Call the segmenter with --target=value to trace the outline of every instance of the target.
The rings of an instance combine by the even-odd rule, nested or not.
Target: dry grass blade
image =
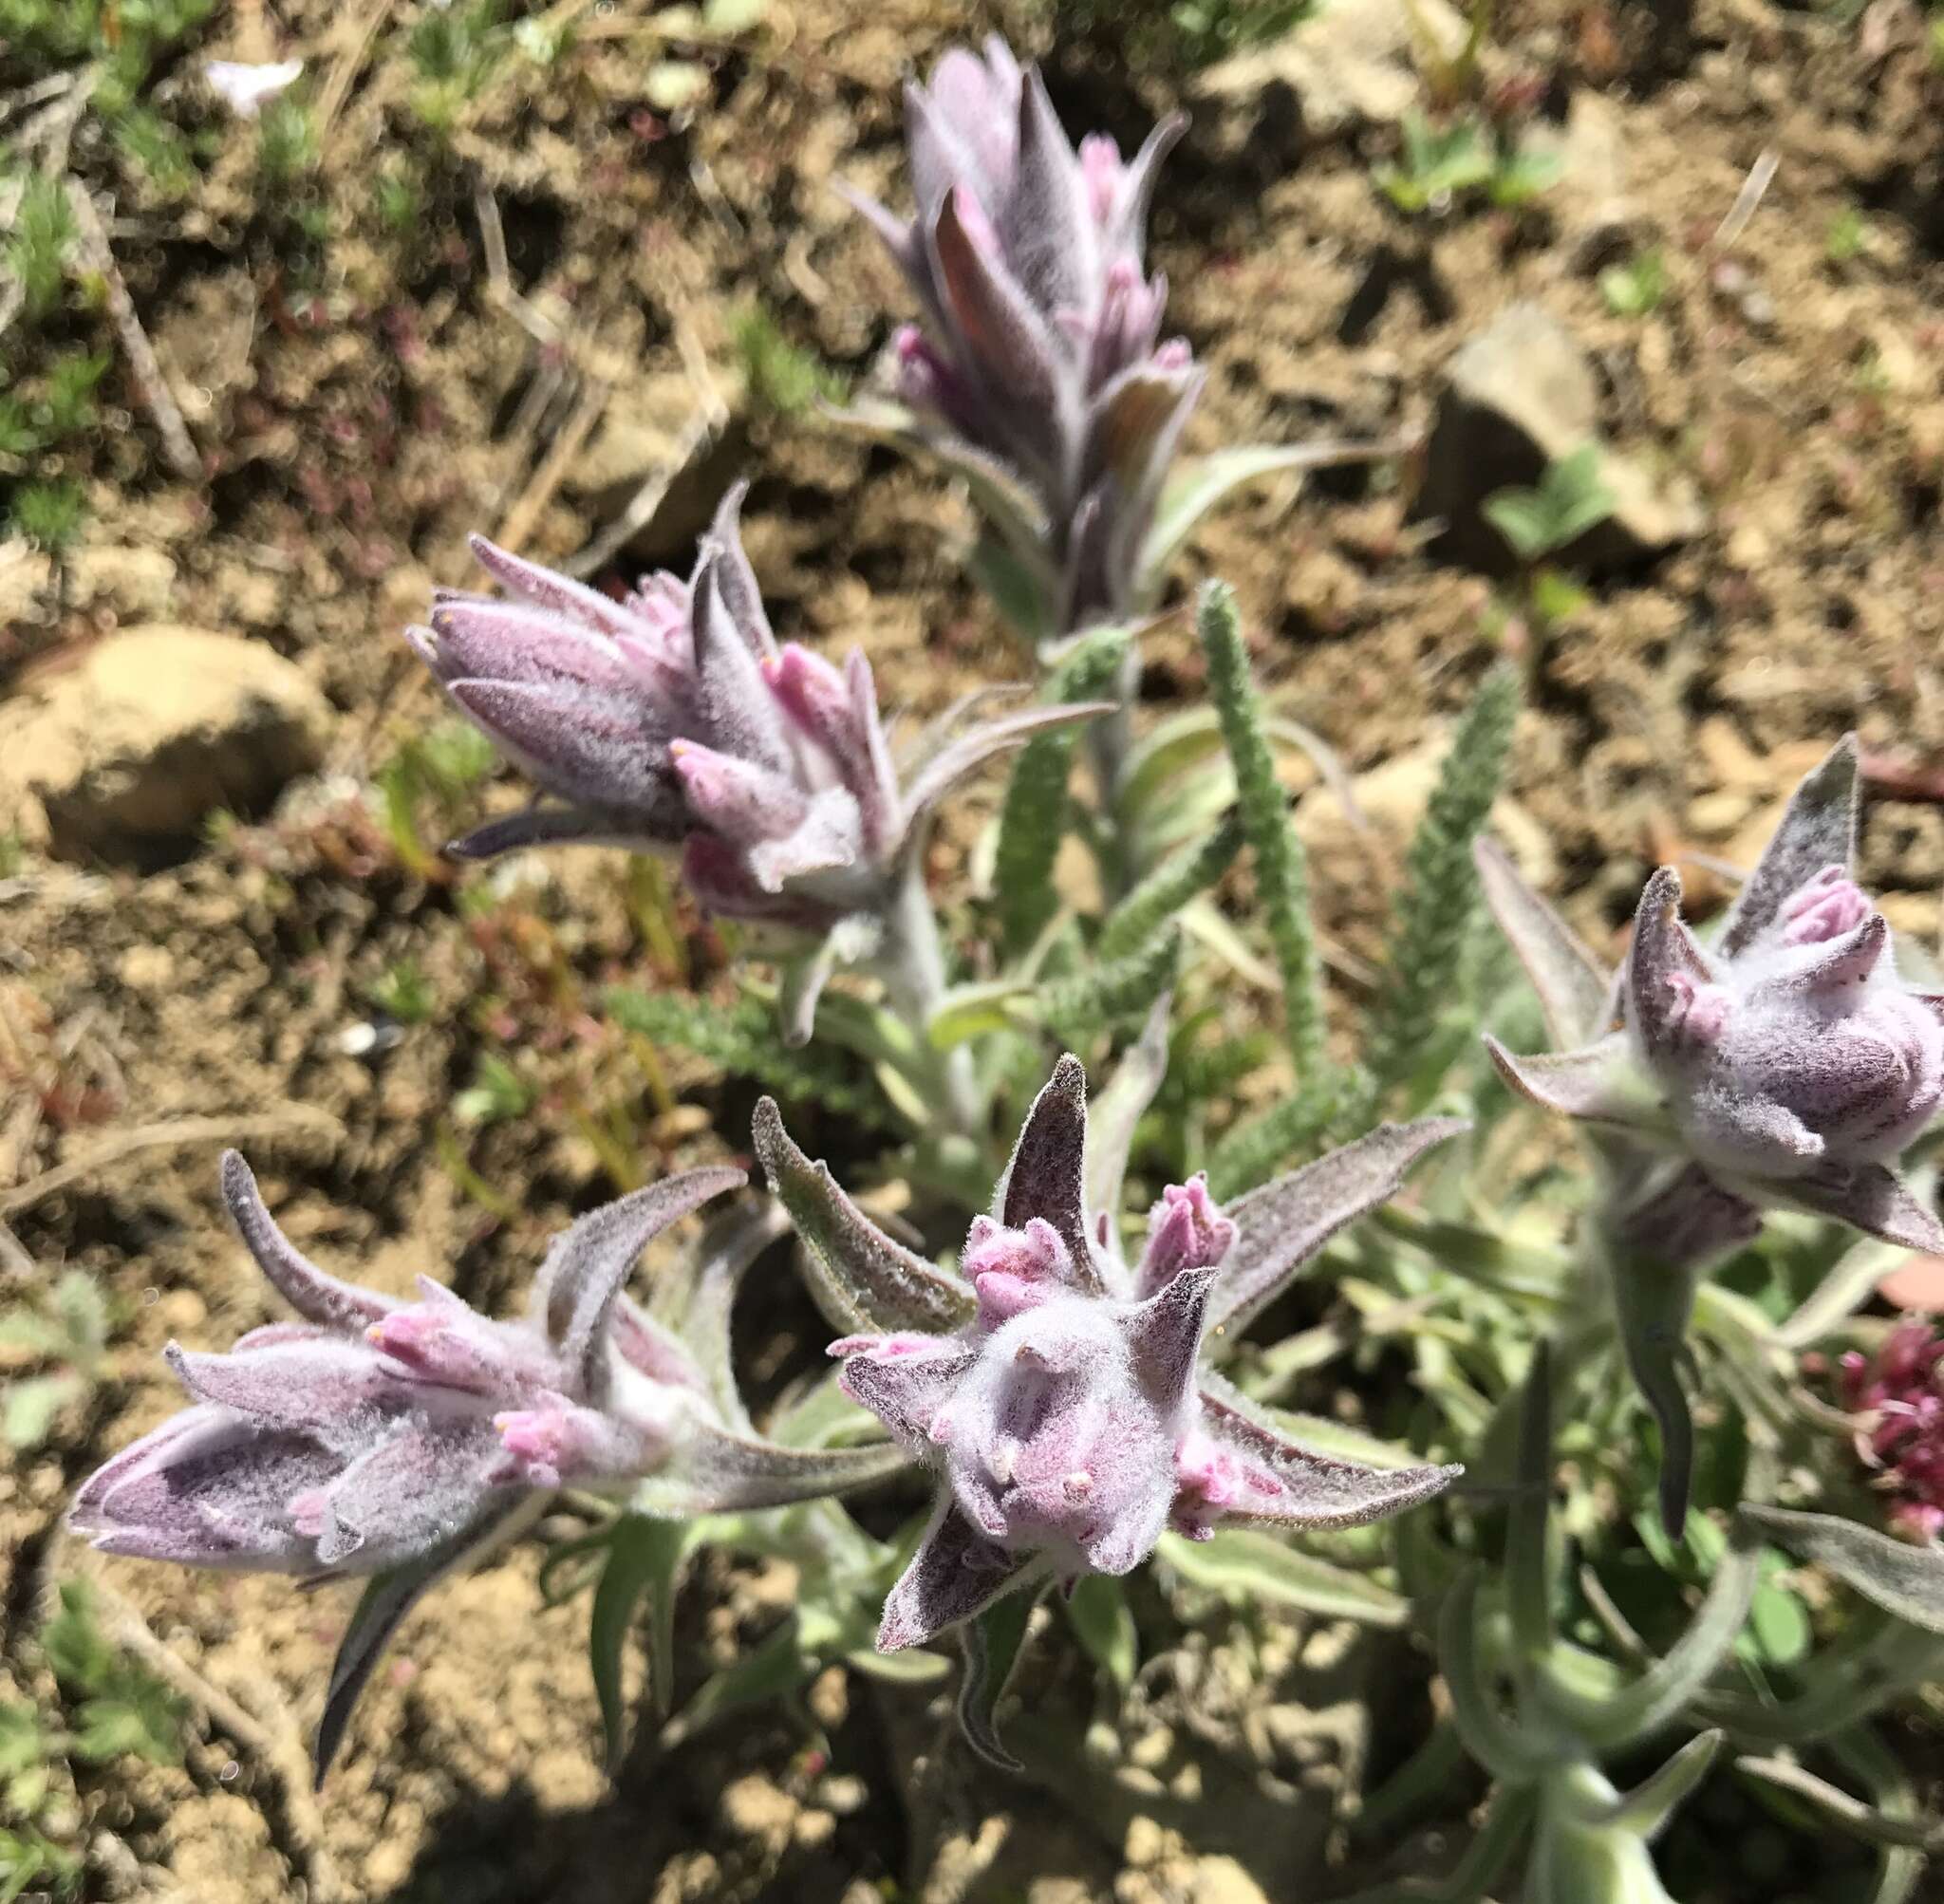
[[[0,1222],[9,1219],[56,1192],[138,1154],[156,1149],[218,1142],[232,1144],[305,1129],[337,1138],[344,1129],[337,1118],[313,1107],[290,1104],[269,1112],[233,1117],[188,1117],[140,1127],[108,1139],[82,1157],[44,1172],[0,1196]]]

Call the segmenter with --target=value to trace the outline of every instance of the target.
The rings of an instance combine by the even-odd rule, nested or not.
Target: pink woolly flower
[[[1892,1524],[1912,1539],[1928,1541],[1944,1532],[1944,1340],[1924,1321],[1911,1318],[1893,1330],[1873,1357],[1851,1351],[1841,1359],[1841,1386],[1844,1407],[1865,1418],[1857,1435],[1857,1453],[1890,1496]]]
[[[1369,1469],[1302,1449],[1201,1362],[1209,1330],[1239,1331],[1337,1229],[1395,1191],[1411,1161],[1463,1127],[1439,1119],[1378,1131],[1220,1210],[1200,1178],[1164,1191],[1137,1262],[1122,1258],[1110,1218],[1084,1208],[1087,1119],[1085,1073],[1069,1055],[1035,1102],[988,1216],[975,1221],[954,1278],[915,1258],[879,1231],[790,1143],[769,1100],[757,1109],[757,1151],[838,1294],[832,1311],[894,1325],[833,1342],[845,1390],[939,1477],[938,1502],[925,1541],[887,1602],[878,1645],[888,1651],[924,1642],[1032,1575],[1125,1574],[1145,1560],[1167,1527],[1202,1539],[1222,1517],[1317,1527],[1359,1524],[1429,1498],[1448,1484],[1456,1468]]]
[[[740,1171],[720,1167],[688,1172],[592,1213],[559,1239],[539,1277],[530,1316],[517,1322],[494,1322],[427,1278],[411,1303],[336,1280],[308,1261],[273,1223],[242,1158],[230,1152],[221,1166],[225,1202],[260,1269],[303,1318],[249,1332],[226,1353],[165,1351],[194,1405],[117,1455],[81,1487],[69,1521],[103,1552],[212,1567],[323,1576],[383,1571],[480,1532],[521,1494],[573,1480],[600,1485],[655,1471],[673,1450],[699,1391],[643,1374],[609,1336],[622,1282],[647,1241],[671,1223],[743,1181]]]
[[[1716,941],[1706,944],[1681,920],[1679,874],[1662,868],[1644,887],[1626,966],[1610,989],[1565,930],[1491,853],[1481,864],[1497,912],[1549,1004],[1561,1042],[1593,1034],[1593,1042],[1538,1057],[1518,1057],[1486,1041],[1506,1081],[1538,1101],[1584,1120],[1610,1144],[1685,1158],[1699,1177],[1680,1179],[1682,1210],[1708,1220],[1672,1225],[1710,1252],[1747,1234],[1752,1212],[1775,1204],[1804,1208],[1918,1250],[1944,1250],[1944,1227],[1896,1175],[1897,1160],[1944,1107],[1944,994],[1917,988],[1897,971],[1889,924],[1852,880],[1858,811],[1856,738],[1849,737],[1803,783]],[[1650,1204],[1635,1213],[1643,1236],[1663,1225]]]
[[[1043,729],[1094,718],[1103,704],[1028,707],[951,736],[927,735],[905,776],[894,762],[865,655],[853,651],[841,670],[801,645],[776,642],[738,536],[739,487],[724,501],[689,580],[653,574],[621,602],[475,537],[474,555],[512,599],[439,589],[427,626],[407,628],[407,639],[460,711],[557,801],[478,827],[446,848],[458,858],[485,858],[517,848],[602,842],[679,854],[685,884],[706,909],[827,943],[832,960],[869,960],[881,944],[927,815],[946,790],[995,754]],[[793,1034],[806,1033],[815,986],[804,987]]]
[[[1187,123],[1177,115],[1154,129],[1131,161],[1105,134],[1084,136],[1077,150],[1062,130],[1037,68],[1021,68],[1002,40],[989,39],[981,53],[955,47],[940,59],[927,84],[906,87],[907,143],[917,215],[907,222],[860,192],[847,194],[885,241],[924,309],[926,337],[902,331],[894,343],[895,386],[946,459],[1017,484],[1037,502],[1037,519],[1009,522],[1043,550],[1043,584],[1063,631],[1138,609],[1150,584],[1140,551],[1183,429],[1205,382],[1183,341],[1159,342],[1168,287],[1142,262],[1149,203],[1159,164]],[[997,503],[994,482],[974,486]]]
[[[789,1504],[880,1479],[903,1460],[886,1444],[827,1450],[779,1447],[753,1434],[723,1360],[736,1283],[753,1257],[780,1232],[772,1215],[732,1216],[711,1228],[700,1256],[664,1268],[700,1341],[696,1348],[629,1301],[622,1288],[645,1245],[674,1222],[746,1180],[733,1167],[691,1170],[592,1211],[553,1241],[523,1319],[496,1323],[426,1278],[409,1303],[332,1278],[304,1258],[275,1225],[242,1158],[230,1152],[221,1164],[224,1201],[257,1266],[301,1318],[255,1329],[220,1355],[166,1351],[194,1404],[123,1450],[82,1485],[69,1523],[103,1553],[208,1567],[291,1574],[306,1580],[383,1574],[358,1607],[333,1671],[315,1745],[321,1781],[386,1638],[417,1599],[456,1564],[514,1532],[544,1493],[570,1484],[628,1492],[635,1510],[681,1518]]]

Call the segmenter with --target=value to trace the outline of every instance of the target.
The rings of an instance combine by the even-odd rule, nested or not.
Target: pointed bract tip
[[[1661,866],[1645,881],[1636,908],[1636,920],[1643,920],[1679,908],[1683,892],[1683,885],[1678,869],[1672,866]]]

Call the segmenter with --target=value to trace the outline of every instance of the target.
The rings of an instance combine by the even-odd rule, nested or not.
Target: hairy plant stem
[[[1114,711],[1088,723],[1085,737],[1095,783],[1101,822],[1095,850],[1109,905],[1125,897],[1136,882],[1136,869],[1127,847],[1121,814],[1121,800],[1133,743],[1132,710],[1138,695],[1141,666],[1138,646],[1130,639],[1111,691]]]
[[[910,1031],[914,1043],[914,1084],[937,1092],[932,1101],[948,1134],[968,1139],[983,1150],[989,1133],[968,1051],[963,1045],[941,1054],[931,1041],[930,1025],[946,993],[947,977],[937,918],[925,879],[920,852],[909,853],[884,920],[885,940],[875,961],[892,1010]]]

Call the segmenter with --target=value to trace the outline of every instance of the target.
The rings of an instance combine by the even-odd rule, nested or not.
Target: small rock
[[[702,434],[703,409],[691,378],[678,373],[647,378],[617,391],[562,488],[604,528],[624,514],[648,483],[665,478],[667,486],[648,521],[623,545],[622,553],[645,564],[666,561],[681,553],[707,525],[748,454],[748,414],[741,382],[719,371],[716,380],[729,415],[713,434]]]
[[[1266,1895],[1245,1869],[1234,1858],[1226,1856],[1210,1856],[1199,1858],[1195,1866],[1190,1895],[1193,1904],[1269,1904]]]
[[[1481,513],[1484,501],[1502,488],[1534,486],[1550,464],[1598,439],[1598,391],[1591,364],[1566,328],[1538,306],[1521,301],[1506,308],[1488,327],[1461,347],[1449,364],[1425,459],[1425,478],[1412,511],[1417,519],[1441,519],[1445,525],[1434,545],[1441,555],[1489,573],[1508,573],[1517,565],[1505,540]],[[1556,556],[1561,568],[1585,572],[1611,572],[1635,568],[1699,532],[1704,519],[1697,498],[1684,480],[1659,489],[1645,469],[1601,444],[1600,480],[1614,498],[1614,513]]]
[[[760,1773],[752,1773],[732,1781],[720,1793],[720,1809],[723,1820],[738,1837],[756,1839],[774,1857],[790,1842],[799,1809],[795,1800]]]
[[[1158,1862],[1167,1848],[1168,1835],[1162,1826],[1153,1820],[1143,1815],[1134,1817],[1129,1821],[1123,1844],[1123,1857],[1128,1864],[1136,1868],[1144,1868]]]
[[[53,855],[69,860],[110,859],[153,866],[174,857],[213,810],[260,813],[289,781],[321,763],[330,718],[327,703],[304,672],[262,644],[187,627],[161,625],[130,628],[94,645],[68,671],[48,675],[0,708],[0,810],[20,812]]]
[[[1626,195],[1624,130],[1617,107],[1600,93],[1583,89],[1573,94],[1563,127],[1538,126],[1528,137],[1528,147],[1556,154],[1561,174],[1543,200],[1579,270],[1591,270],[1607,261],[1627,243],[1635,214]]]
[[[1423,101],[1419,30],[1446,59],[1457,54],[1468,37],[1466,21],[1446,0],[1335,0],[1267,47],[1235,55],[1204,72],[1197,96],[1211,110],[1195,116],[1209,121],[1216,155],[1229,160],[1246,156],[1270,168],[1306,146],[1337,139],[1364,124],[1394,124]]]

